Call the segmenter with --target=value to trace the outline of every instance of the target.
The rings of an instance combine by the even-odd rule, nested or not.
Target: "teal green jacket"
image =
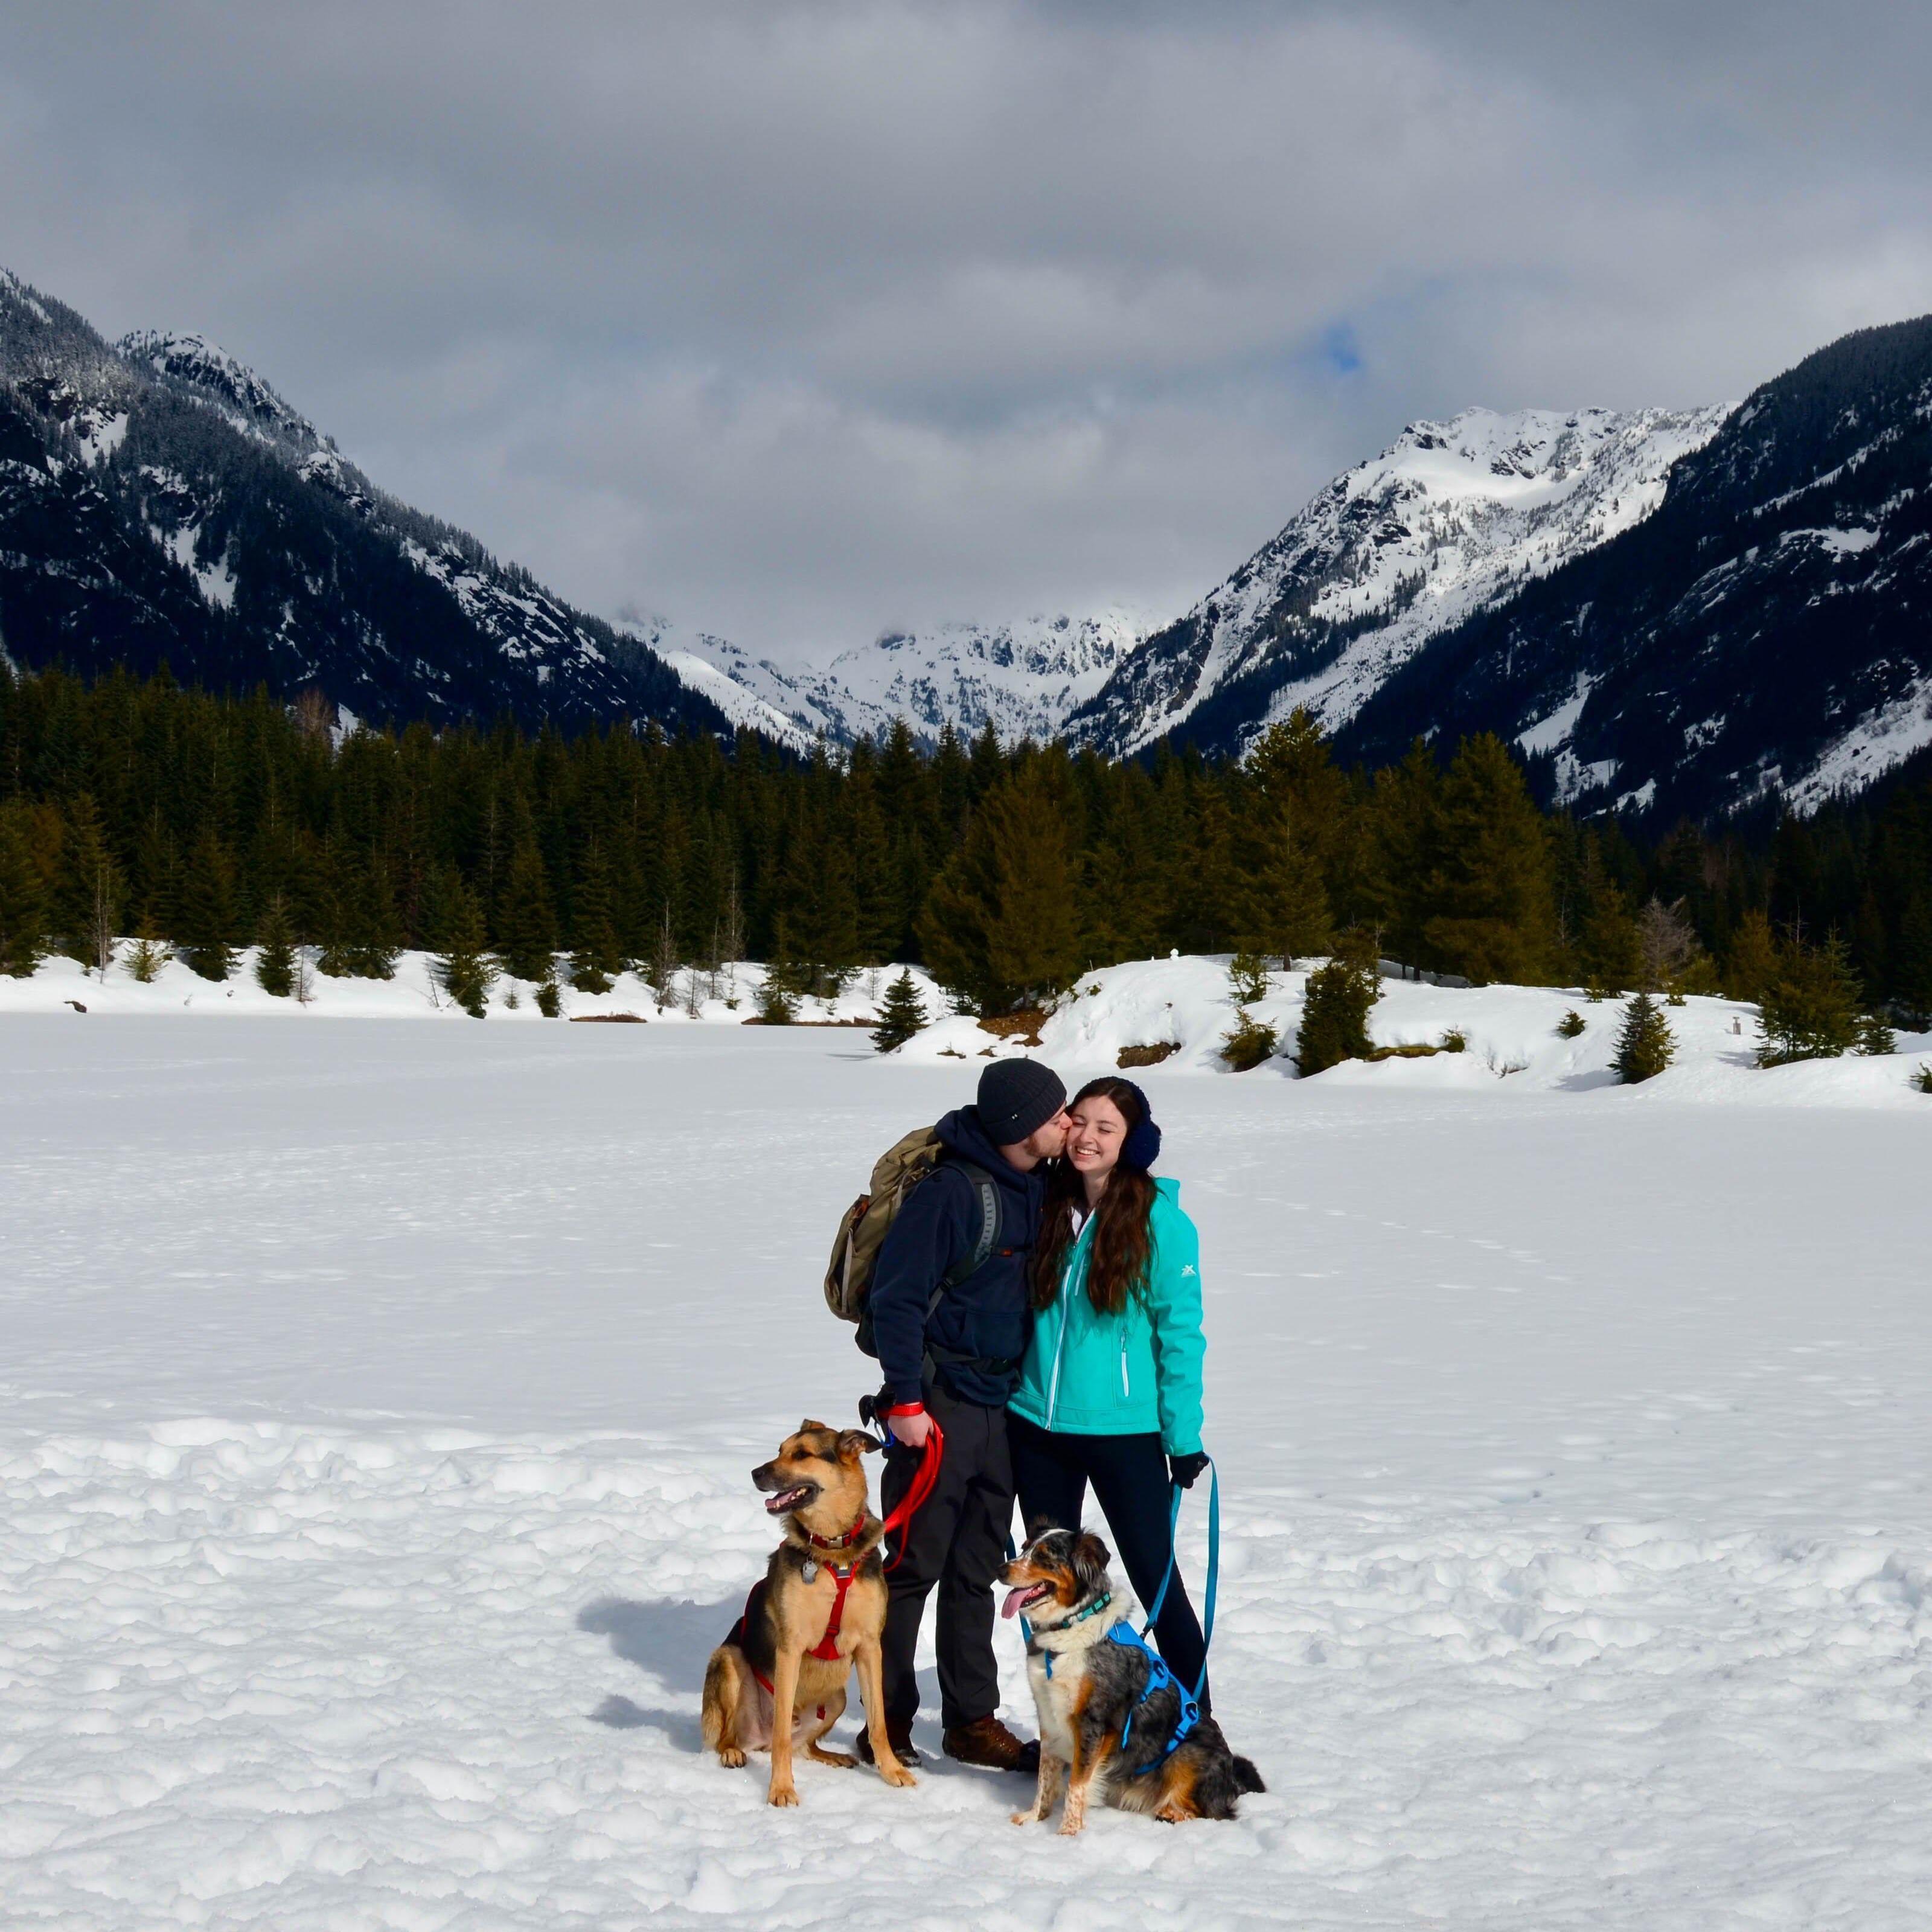
[[[1202,1370],[1204,1348],[1197,1232],[1180,1206],[1178,1181],[1160,1177],[1151,1214],[1152,1256],[1144,1287],[1117,1317],[1097,1313],[1084,1289],[1094,1220],[1090,1215],[1066,1263],[1058,1299],[1036,1317],[1010,1409],[1043,1429],[1082,1435],[1158,1434],[1167,1454],[1181,1456],[1199,1451],[1203,1420]]]

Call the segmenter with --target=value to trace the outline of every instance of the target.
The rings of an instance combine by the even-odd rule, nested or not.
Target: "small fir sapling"
[[[1565,1039],[1574,1039],[1581,1036],[1587,1030],[1587,1024],[1582,1016],[1574,1010],[1569,1010],[1555,1029],[1558,1036]]]
[[[1266,998],[1270,990],[1270,972],[1267,959],[1258,952],[1246,950],[1234,952],[1228,970],[1236,1006],[1243,1008]]]
[[[272,901],[260,926],[254,976],[264,992],[277,998],[290,998],[295,991],[296,967],[294,937],[284,897],[278,893]]]
[[[1466,1034],[1462,1028],[1452,1027],[1445,1030],[1439,1037],[1438,1045],[1442,1052],[1462,1053],[1468,1050],[1468,1040]]]
[[[1238,1072],[1250,1070],[1274,1058],[1280,1040],[1277,1030],[1256,1019],[1244,1006],[1236,1007],[1234,1024],[1222,1038],[1220,1048],[1220,1057],[1232,1070]]]
[[[894,980],[888,988],[880,1010],[878,1026],[870,1036],[877,1050],[882,1054],[895,1051],[921,1030],[926,1024],[926,1017],[918,989],[908,970]]]
[[[1855,1052],[1862,1056],[1879,1057],[1888,1056],[1896,1052],[1897,1044],[1894,1030],[1882,1015],[1868,1012],[1861,1016],[1858,1023]]]
[[[769,968],[759,997],[758,1017],[766,1025],[790,1025],[795,1022],[797,1010],[797,994],[793,992],[786,976],[775,967]]]
[[[1912,1084],[1917,1091],[1932,1096],[1932,1063],[1922,1063],[1912,1079]]]
[[[152,916],[144,914],[139,922],[134,941],[130,950],[127,964],[130,976],[140,984],[153,983],[171,955],[171,949],[160,938]]]
[[[560,995],[559,988],[554,976],[547,977],[538,984],[536,990],[535,998],[539,1012],[544,1018],[556,1018],[560,1015]]]
[[[1676,1051],[1675,1039],[1660,1007],[1648,992],[1639,992],[1630,1000],[1616,1043],[1613,1065],[1620,1080],[1627,1084],[1636,1084],[1662,1072],[1670,1064]]]

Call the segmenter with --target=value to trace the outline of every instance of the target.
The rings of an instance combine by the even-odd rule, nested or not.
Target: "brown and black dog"
[[[819,1742],[844,1712],[852,1666],[856,1662],[873,1760],[888,1784],[910,1787],[916,1780],[896,1757],[884,1730],[880,1640],[888,1604],[880,1550],[884,1526],[871,1514],[862,1454],[880,1445],[862,1430],[838,1430],[808,1418],[770,1461],[752,1472],[756,1487],[768,1493],[767,1514],[784,1519],[785,1534],[736,1629],[710,1657],[703,1690],[702,1736],[725,1766],[742,1766],[750,1750],[770,1748],[772,1760],[768,1802],[779,1807],[798,1804],[791,1764],[794,1745],[819,1762],[852,1768],[855,1757],[820,1749]]]
[[[1083,1828],[1089,1798],[1168,1822],[1234,1817],[1240,1796],[1265,1789],[1253,1763],[1232,1753],[1213,1717],[1202,1714],[1184,1731],[1182,1694],[1122,1619],[1108,1616],[1113,1602],[1107,1546],[1093,1533],[1042,1526],[1003,1573],[1010,1591],[1004,1614],[1024,1613],[1029,1622],[1028,1671],[1039,1715],[1041,1743],[1039,1780],[1033,1807],[1012,1816],[1018,1826],[1044,1820],[1064,1789],[1063,1834],[1076,1835]]]

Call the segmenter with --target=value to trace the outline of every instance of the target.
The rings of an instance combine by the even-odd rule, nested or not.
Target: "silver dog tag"
[[[820,1568],[814,1560],[807,1558],[802,1567],[802,1581],[808,1586],[814,1582]]]

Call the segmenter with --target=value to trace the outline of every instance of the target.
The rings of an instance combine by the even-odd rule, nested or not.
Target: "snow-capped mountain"
[[[1662,502],[1647,519],[1438,637],[1383,683],[1337,734],[1344,754],[1380,763],[1423,731],[1448,742],[1473,730],[1495,730],[1542,761],[1546,789],[1584,809],[1618,804],[1696,816],[1778,792],[1801,810],[1862,787],[1932,746],[1932,316],[1852,334],[1762,386],[1671,472]]]
[[[1465,411],[1446,423],[1413,423],[1387,451],[1336,477],[1274,539],[1180,620],[1152,636],[1070,723],[1074,737],[1122,754],[1184,730],[1202,748],[1235,751],[1268,722],[1304,704],[1331,731],[1346,723],[1393,673],[1435,636],[1644,519],[1662,502],[1669,466],[1714,434],[1728,410]]]
[[[200,336],[140,332],[110,346],[74,311],[0,271],[0,640],[14,662],[32,668],[56,660],[88,674],[122,663],[145,673],[165,660],[178,677],[236,690],[262,683],[284,696],[311,686],[361,717],[431,721],[652,718],[674,728],[729,729],[724,714],[677,678],[642,642],[568,606],[517,567],[499,563],[473,538],[384,495],[260,376]]]
[[[723,640],[653,620],[626,622],[658,650],[686,680],[740,721],[794,742],[808,743],[818,734],[842,744],[878,734],[903,718],[920,742],[932,744],[947,723],[969,738],[991,722],[1004,742],[1059,736],[1070,713],[1096,694],[1138,644],[1142,628],[1126,611],[1114,608],[1095,616],[1040,616],[1000,626],[946,622],[916,632],[895,631],[842,653],[822,669],[788,673]]]

